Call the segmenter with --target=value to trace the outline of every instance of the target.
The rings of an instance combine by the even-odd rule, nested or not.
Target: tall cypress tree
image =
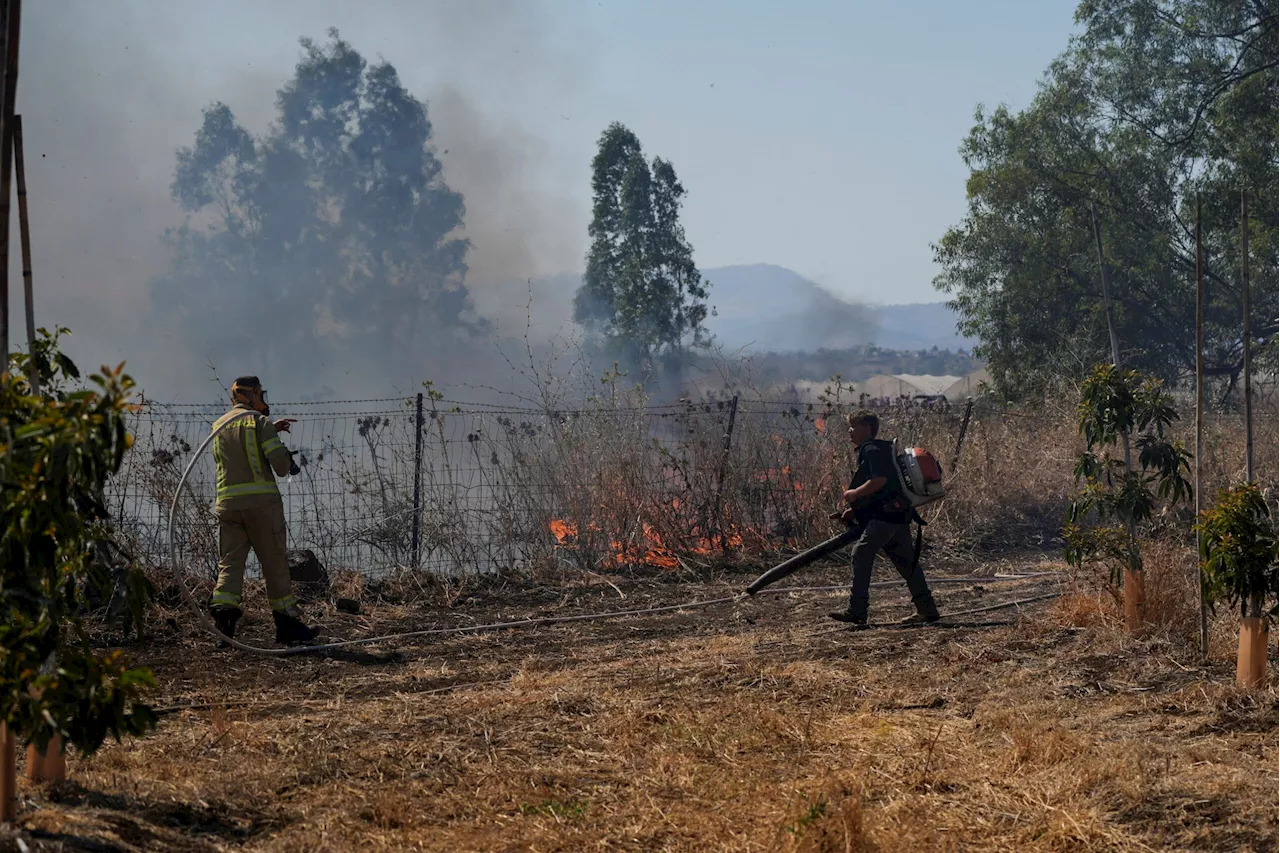
[[[685,192],[671,163],[660,158],[647,162],[636,134],[616,121],[603,132],[593,164],[593,218],[589,228],[591,242],[583,284],[574,297],[574,319],[599,337],[616,354],[638,365],[650,365],[657,358],[677,361],[690,347],[704,347],[710,342],[703,324],[708,312],[706,301],[709,284],[702,280],[678,217]]]

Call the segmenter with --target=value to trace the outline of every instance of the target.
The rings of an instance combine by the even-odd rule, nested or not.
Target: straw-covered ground
[[[848,632],[822,616],[842,602],[839,592],[772,595],[694,610],[365,647],[352,654],[269,659],[216,648],[186,622],[174,622],[137,654],[159,678],[162,726],[145,740],[107,746],[90,760],[70,757],[67,784],[23,787],[18,832],[0,836],[0,850],[445,850],[452,851],[705,850],[906,851],[939,850],[1275,850],[1277,822],[1277,694],[1274,686],[1250,692],[1233,687],[1231,620],[1221,614],[1208,663],[1201,660],[1181,618],[1169,617],[1145,639],[1131,639],[1118,630],[1114,601],[1051,577],[1003,583],[979,576],[1028,569],[1025,563],[985,564],[963,582],[936,585],[941,608],[952,613],[1063,590],[1062,598],[950,618],[943,627]],[[627,608],[719,597],[741,590],[749,575],[694,580],[611,578],[552,588],[514,580],[425,592],[409,603],[367,602],[361,616],[314,608],[333,637]],[[901,586],[874,590],[873,618],[895,619],[910,612]],[[846,570],[833,563],[795,576],[786,583],[839,583]],[[269,620],[259,608],[244,621],[245,635],[269,644]],[[1160,606],[1160,584],[1151,582],[1154,606]]]

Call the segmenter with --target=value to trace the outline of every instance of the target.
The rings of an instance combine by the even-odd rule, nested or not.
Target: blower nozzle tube
[[[753,595],[762,589],[800,569],[805,567],[828,555],[833,553],[854,542],[860,537],[862,530],[857,527],[851,527],[838,535],[809,549],[766,571],[748,586],[746,590],[747,594]]]

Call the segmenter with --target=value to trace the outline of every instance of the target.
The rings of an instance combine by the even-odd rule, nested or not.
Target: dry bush
[[[548,584],[567,584],[588,573],[655,571],[697,576],[742,563],[751,568],[835,534],[829,515],[852,474],[853,459],[843,418],[860,404],[836,381],[813,402],[777,400],[741,382],[730,434],[731,402],[724,394],[664,403],[615,377],[585,382],[581,373],[553,379],[538,373],[537,394],[510,405],[455,405],[429,393],[421,436],[416,433],[412,400],[390,401],[381,412],[313,415],[295,427],[303,473],[290,484],[290,546],[313,549],[329,568],[425,589],[433,583],[425,575],[456,579],[475,574],[520,573]],[[982,400],[975,406],[959,459],[955,457],[964,407],[881,407],[882,436],[931,449],[944,465],[948,498],[925,509],[929,546],[948,559],[983,559],[1025,551],[1056,551],[1067,504],[1077,488],[1071,471],[1081,446],[1072,399],[1059,395],[1032,406],[1013,407]],[[132,551],[149,566],[167,566],[161,522],[190,446],[202,439],[215,413],[151,407],[141,424],[137,445],[115,488],[116,519]],[[212,464],[195,468],[194,495],[178,501],[179,563],[189,572],[212,578],[216,528],[209,516]],[[1205,417],[1204,491],[1206,499],[1244,476],[1243,416],[1224,411]],[[1276,481],[1276,418],[1269,412],[1258,414],[1256,452],[1258,480]],[[1182,508],[1157,520],[1146,535],[1169,540],[1171,548],[1189,542],[1191,508]],[[420,437],[422,462],[418,492],[420,529],[416,564],[412,544],[415,446]],[[1194,419],[1183,415],[1176,437],[1193,447]],[[1149,592],[1158,608],[1162,590]]]
[[[1144,565],[1144,590],[1147,620],[1151,629],[1167,635],[1189,637],[1198,634],[1199,614],[1199,578],[1194,550],[1181,543],[1164,539],[1143,541],[1142,546]]]

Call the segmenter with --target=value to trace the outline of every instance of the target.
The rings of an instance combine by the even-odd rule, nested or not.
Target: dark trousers
[[[917,611],[927,615],[936,612],[936,607],[921,568],[916,561],[909,523],[895,523],[872,519],[866,525],[861,536],[854,544],[852,550],[852,583],[849,610],[855,617],[865,620],[868,614],[870,581],[876,555],[883,549],[906,582]]]

